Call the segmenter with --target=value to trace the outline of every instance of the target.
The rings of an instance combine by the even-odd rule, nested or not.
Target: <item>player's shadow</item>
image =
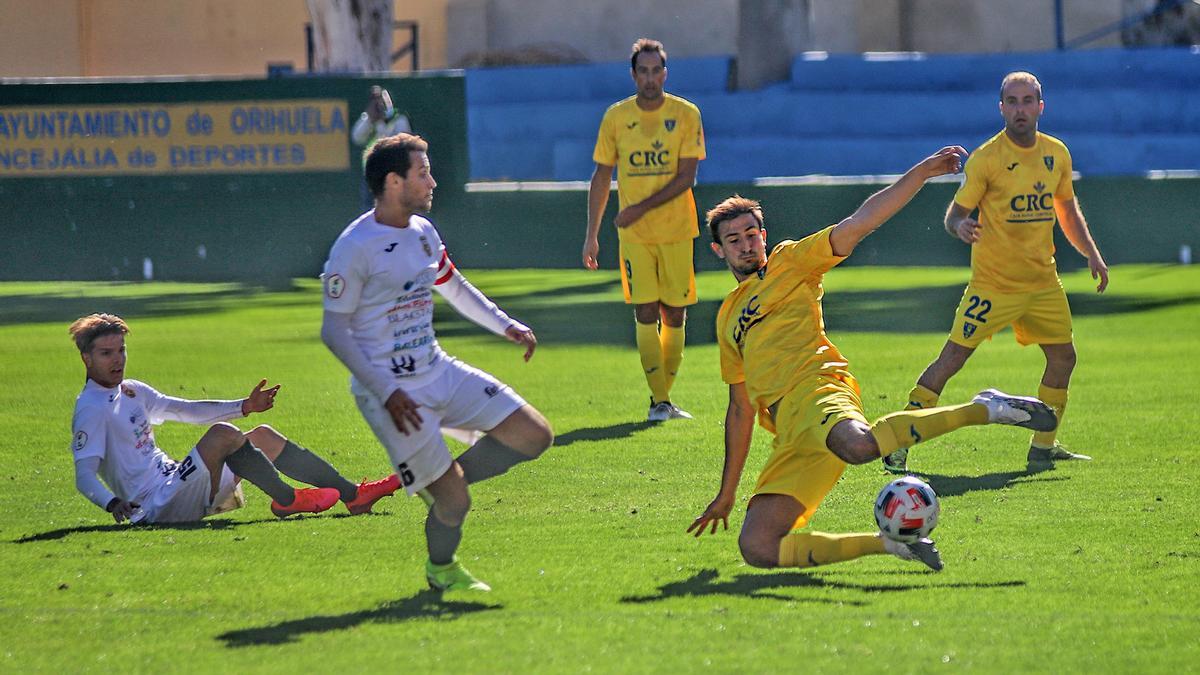
[[[1046,462],[1030,462],[1024,471],[995,472],[978,476],[954,476],[911,472],[929,483],[939,497],[961,496],[970,492],[989,490],[1000,490],[1016,485],[1038,482],[1052,482],[1070,480],[1070,476],[1044,476],[1036,478],[1033,477],[1054,470],[1053,464]]]
[[[260,627],[229,631],[216,636],[228,648],[286,644],[297,641],[302,635],[349,629],[365,622],[391,623],[421,618],[435,618],[441,620],[453,620],[465,615],[478,612],[502,609],[503,605],[454,600],[443,600],[442,592],[426,589],[408,598],[386,602],[376,608],[337,615],[319,615]]]
[[[20,544],[58,540],[74,534],[82,534],[95,532],[108,533],[139,531],[157,531],[170,530],[174,531],[205,530],[211,531],[232,529],[244,525],[279,522],[275,517],[251,520],[206,520],[197,522],[158,524],[121,524],[91,525],[62,528],[23,536],[14,540],[10,543]]]
[[[1021,587],[1025,585],[1023,581],[929,583],[925,584],[859,584],[840,581],[804,572],[791,571],[768,574],[742,574],[726,581],[718,581],[719,573],[713,569],[705,569],[681,581],[668,583],[659,587],[654,595],[628,596],[621,598],[620,602],[637,604],[660,601],[678,597],[701,597],[719,595],[769,599],[790,602],[798,601],[829,604],[863,606],[867,601],[798,596],[771,592],[776,589],[805,588],[852,590],[867,593],[905,592],[935,588],[965,588],[976,589]]]
[[[647,421],[627,422],[601,427],[588,427],[576,429],[564,434],[557,435],[554,442],[555,447],[564,447],[576,442],[609,440],[628,437],[640,431],[654,426],[659,423]]]

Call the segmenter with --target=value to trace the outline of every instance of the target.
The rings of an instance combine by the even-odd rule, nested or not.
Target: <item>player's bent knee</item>
[[[535,410],[534,412],[534,424],[531,431],[529,441],[533,457],[538,457],[546,450],[552,446],[555,438],[554,433],[547,420]]]
[[[866,425],[856,420],[844,420],[837,424],[827,437],[827,448],[846,463],[854,465],[869,463],[879,459],[880,455],[879,447],[877,442]]]
[[[235,450],[243,444],[245,440],[245,435],[235,426],[226,422],[219,422],[212,425],[205,434],[205,438],[230,451]]]
[[[739,537],[739,549],[743,559],[748,565],[759,568],[772,568],[778,566],[779,550],[779,541],[772,537],[765,537],[760,534],[749,534],[744,531]]]

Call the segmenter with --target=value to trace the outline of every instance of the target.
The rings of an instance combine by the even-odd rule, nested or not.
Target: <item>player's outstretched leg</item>
[[[272,461],[278,471],[291,478],[321,488],[332,488],[338,492],[338,497],[353,515],[369,512],[376,501],[394,493],[399,486],[399,479],[394,475],[375,481],[365,481],[356,485],[345,478],[328,462],[316,454],[292,441],[268,425],[261,425],[246,433],[246,438],[263,452],[266,457]]]
[[[533,406],[525,404],[507,417],[458,458],[457,463],[461,466],[466,483],[472,484],[501,475],[517,464],[535,459],[553,444],[554,434],[548,422]]]
[[[900,448],[910,448],[914,445],[966,426],[989,424],[1004,424],[1041,431],[1055,428],[1056,421],[1053,409],[1036,398],[1014,396],[992,389],[979,393],[970,404],[903,411],[886,415],[869,428],[855,420],[847,419],[837,423],[827,436],[827,446],[844,461],[851,464],[861,464],[889,454]]]
[[[759,494],[751,500],[739,539],[739,547],[745,561],[752,566],[766,568],[784,567],[793,568],[807,568],[852,560],[863,556],[889,553],[906,560],[919,561],[935,571],[942,569],[941,559],[932,541],[927,539],[909,544],[892,541],[876,533],[833,534],[820,532],[789,532],[805,512],[805,507],[792,496],[779,494]]]
[[[320,488],[311,490],[297,490],[282,480],[270,459],[237,428],[227,423],[219,423],[212,425],[195,447],[213,476],[212,495],[217,495],[223,466],[228,466],[231,472],[253,484],[272,497],[272,512],[281,517],[302,512],[316,513],[326,510],[336,503],[339,496],[337,489]]]

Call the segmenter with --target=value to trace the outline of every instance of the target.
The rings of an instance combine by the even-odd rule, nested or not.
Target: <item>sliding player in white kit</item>
[[[94,314],[77,319],[69,328],[86,368],[87,382],[77,399],[72,426],[76,487],[90,501],[112,514],[115,522],[162,523],[198,521],[206,516],[240,507],[244,503],[239,480],[245,478],[272,497],[271,512],[280,517],[305,512],[322,512],[342,500],[352,515],[368,512],[376,500],[392,494],[399,487],[395,477],[353,485],[322,459],[264,424],[246,433],[225,421],[272,409],[279,385],[264,389],[266,381],[261,381],[244,400],[188,400],[164,395],[143,382],[125,378],[127,325],[118,315]],[[158,447],[151,426],[167,420],[211,426],[188,455],[176,463]],[[297,490],[280,479],[277,470],[296,480],[319,487]]]
[[[544,417],[510,388],[492,376],[444,353],[434,335],[432,290],[437,290],[459,314],[525,348],[527,362],[538,344],[532,330],[509,317],[467,281],[453,265],[434,225],[420,214],[430,211],[436,182],[431,175],[426,142],[418,136],[403,133],[378,141],[367,154],[364,179],[375,198],[375,207],[348,225],[333,245],[323,275],[325,300],[321,339],[351,372],[351,389],[359,409],[389,455],[393,468],[410,495],[419,494],[431,506],[425,525],[428,553],[426,576],[431,587],[442,590],[491,590],[459,564],[455,554],[462,536],[462,525],[470,507],[468,485],[502,474],[514,465],[537,457],[553,443],[553,433]],[[487,433],[456,460],[452,458],[441,434],[442,427]]]

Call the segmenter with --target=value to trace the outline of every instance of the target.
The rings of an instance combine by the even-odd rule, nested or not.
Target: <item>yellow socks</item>
[[[1068,390],[1049,387],[1043,384],[1039,386],[1038,397],[1055,410],[1059,425],[1054,431],[1034,433],[1031,445],[1041,448],[1052,448],[1055,444],[1057,431],[1061,426],[1068,398]]]
[[[960,405],[917,410],[907,410],[890,414],[876,421],[872,428],[872,433],[878,444],[881,456],[886,456],[900,448],[908,448],[918,443],[966,426],[987,424],[988,420],[988,410],[983,404],[969,403]]]
[[[926,409],[936,407],[939,399],[939,395],[931,390],[919,384],[917,384],[908,395],[908,403],[905,410]]]
[[[654,403],[670,400],[664,363],[663,349],[660,340],[657,324],[647,324],[636,322],[636,341],[643,369]]]
[[[666,391],[670,391],[683,358],[683,353],[685,341],[685,326],[675,327],[670,326],[664,322],[661,326],[660,333],[660,338],[666,382]]]
[[[819,532],[794,532],[783,537],[780,544],[779,567],[809,567],[850,560],[867,555],[885,553],[882,540],[876,534],[830,534]]]

